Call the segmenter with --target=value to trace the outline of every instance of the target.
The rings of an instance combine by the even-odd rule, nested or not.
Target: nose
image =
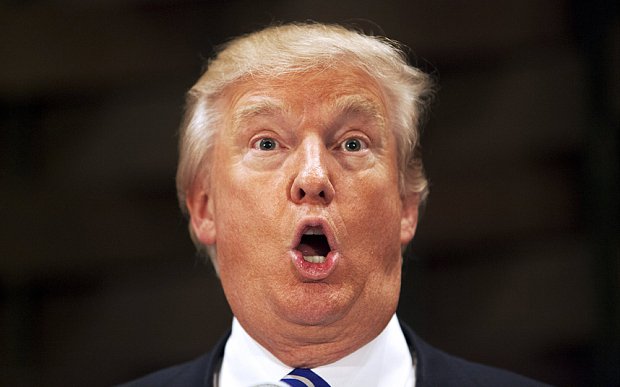
[[[301,143],[299,150],[300,154],[297,160],[296,170],[292,184],[290,193],[292,201],[297,204],[315,204],[326,205],[330,203],[333,199],[335,191],[331,181],[327,164],[327,149],[320,139],[316,138],[310,138]]]

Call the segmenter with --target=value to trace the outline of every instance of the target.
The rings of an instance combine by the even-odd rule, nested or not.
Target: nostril
[[[334,190],[329,179],[326,174],[321,174],[321,176],[313,176],[306,173],[299,173],[292,182],[289,193],[290,199],[297,204],[325,205],[330,203],[334,195]]]

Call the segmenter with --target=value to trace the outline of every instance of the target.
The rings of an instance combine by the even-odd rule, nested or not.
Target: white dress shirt
[[[366,387],[413,387],[415,383],[415,367],[403,333],[395,314],[386,327],[375,339],[351,354],[333,363],[311,369],[333,387],[346,387],[351,386]],[[293,369],[284,364],[248,335],[236,319],[233,319],[232,332],[226,344],[218,382],[218,387],[249,387],[269,383],[274,384]]]

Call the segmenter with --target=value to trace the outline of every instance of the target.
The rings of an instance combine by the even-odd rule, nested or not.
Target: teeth
[[[324,235],[323,231],[321,227],[310,227],[306,229],[303,234],[306,235]]]
[[[308,262],[313,263],[324,263],[326,258],[324,256],[320,256],[314,255],[316,256],[303,256],[303,259]]]

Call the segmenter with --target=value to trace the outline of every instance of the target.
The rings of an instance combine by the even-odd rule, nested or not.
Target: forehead
[[[228,92],[228,112],[233,123],[238,123],[246,119],[258,116],[286,113],[308,113],[313,110],[320,110],[320,113],[327,116],[344,112],[361,114],[381,121],[385,120],[387,111],[384,96],[382,90],[372,78],[359,70],[349,68],[337,69],[331,68],[309,72],[288,74],[275,77],[257,76],[240,80]]]

